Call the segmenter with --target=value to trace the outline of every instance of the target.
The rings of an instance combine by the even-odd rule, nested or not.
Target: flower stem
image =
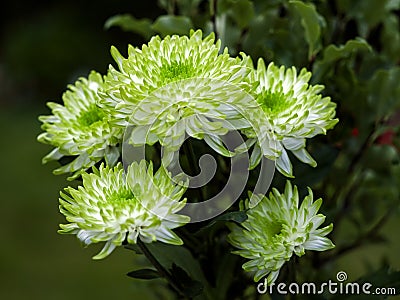
[[[218,39],[217,26],[217,19],[216,21],[217,15],[217,0],[210,0],[210,12],[212,23],[213,29],[214,35],[215,33],[215,37],[216,41]]]
[[[332,198],[340,204],[340,208],[335,218],[335,227],[341,222],[343,218],[349,211],[349,207],[353,199],[353,196],[357,189],[360,178],[362,171],[362,167],[360,167],[360,163],[368,149],[373,140],[373,135],[376,130],[375,126],[369,133],[348,166],[346,174],[349,174],[350,179],[345,186],[336,190]]]
[[[175,290],[179,295],[185,297],[185,296],[179,288],[179,286],[175,281],[175,280],[172,276],[161,264],[157,259],[140,239],[137,239],[137,244],[143,253],[152,265],[154,266],[161,276],[165,278],[168,282]]]
[[[184,149],[189,166],[193,166],[194,170],[194,171],[198,176],[201,172],[201,171],[199,167],[197,159],[195,154],[190,140],[189,140],[185,143],[184,144]],[[199,198],[201,202],[204,202],[205,201],[207,197],[202,187],[199,187],[198,190]]]

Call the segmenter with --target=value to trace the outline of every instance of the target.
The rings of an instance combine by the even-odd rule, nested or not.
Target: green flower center
[[[194,74],[194,69],[193,65],[188,63],[182,62],[171,62],[171,63],[167,65],[163,65],[160,70],[161,75],[164,80],[168,82],[178,81],[192,77]]]
[[[291,95],[285,94],[282,92],[273,92],[266,90],[267,91],[263,91],[258,99],[258,101],[262,106],[263,110],[267,112],[268,113],[274,114],[278,114],[286,110],[291,106],[293,101],[291,101]]]
[[[95,105],[91,105],[87,111],[82,112],[80,116],[78,118],[78,122],[83,126],[88,127],[95,123],[99,121],[102,121],[106,115],[103,111],[103,110],[98,107]]]
[[[283,226],[282,227],[282,223],[277,221],[278,220],[275,220],[270,223],[267,223],[266,226],[265,230],[268,236],[273,237],[274,237],[280,234]]]
[[[124,204],[128,202],[131,202],[135,198],[131,190],[127,189],[123,189],[119,191],[112,194],[107,197],[107,202],[115,205],[116,204]]]

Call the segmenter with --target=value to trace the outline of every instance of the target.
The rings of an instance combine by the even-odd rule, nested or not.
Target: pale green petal
[[[254,125],[252,129],[242,130],[250,138],[257,137],[260,146],[266,153],[274,144],[276,151],[273,157],[267,157],[277,161],[277,169],[286,176],[293,177],[290,162],[284,151],[279,149],[283,147],[292,152],[299,160],[312,166],[316,166],[316,162],[306,150],[306,138],[311,138],[318,134],[326,134],[327,130],[332,128],[339,121],[335,117],[336,104],[332,102],[329,97],[322,97],[319,93],[325,88],[321,85],[310,85],[311,72],[303,68],[298,75],[295,67],[287,68],[283,66],[278,67],[271,63],[266,67],[263,60],[259,59],[257,69],[248,77],[250,81],[260,82],[254,94],[259,106],[263,113],[253,113],[251,119]],[[271,140],[271,143],[266,143],[265,140]]]
[[[250,161],[249,168],[250,170],[255,168],[260,162],[262,158],[262,154],[261,149],[259,146],[260,145],[255,145],[252,152],[250,157]]]
[[[223,142],[219,136],[213,135],[205,135],[204,138],[205,142],[215,151],[220,154],[227,157],[231,157],[236,153],[233,153],[227,149],[223,143]]]
[[[109,121],[109,116],[98,105],[100,98],[98,91],[104,84],[101,74],[92,71],[87,78],[81,78],[72,85],[68,85],[69,89],[62,95],[63,105],[55,103],[48,103],[49,108],[52,110],[52,115],[38,117],[43,124],[41,128],[45,131],[37,137],[40,142],[52,145],[56,148],[43,158],[43,164],[53,160],[58,160],[65,156],[70,156],[73,161],[55,170],[54,174],[72,173],[71,179],[78,177],[81,173],[103,159],[111,165],[115,165],[119,155],[119,150],[118,146],[122,141],[123,128],[111,125]]]
[[[304,243],[304,248],[308,250],[321,251],[325,251],[334,248],[335,246],[330,239],[326,238],[327,237],[316,236],[306,241],[305,245]]]
[[[101,259],[107,256],[126,239],[128,243],[136,243],[138,238],[146,242],[160,241],[177,245],[182,244],[182,240],[171,230],[190,222],[190,217],[177,214],[185,205],[186,200],[179,201],[185,190],[185,186],[175,184],[171,179],[170,174],[161,167],[154,176],[152,164],[148,166],[143,159],[139,164],[135,162],[128,166],[127,173],[125,175],[122,165],[118,164],[113,168],[102,164],[99,169],[93,167],[93,173],[82,173],[83,185],[75,189],[71,187],[65,189],[65,193],[61,193],[60,204],[60,211],[66,218],[69,223],[60,225],[60,233],[75,234],[81,241],[87,245],[100,242],[105,242],[103,249],[93,259]]]
[[[316,167],[317,165],[316,161],[312,158],[312,156],[304,149],[306,148],[302,148],[298,150],[293,150],[291,151],[298,159],[304,163],[311,165],[312,167]]]
[[[222,145],[217,137],[224,135],[230,130],[243,128],[249,126],[242,114],[251,107],[258,110],[257,102],[249,92],[256,89],[257,83],[246,80],[253,68],[249,68],[250,58],[245,56],[233,58],[229,55],[227,49],[220,52],[221,42],[215,41],[213,33],[204,38],[201,30],[191,32],[189,37],[176,35],[168,36],[163,39],[157,36],[152,38],[147,45],[143,45],[141,49],[128,46],[128,57],[123,57],[114,46],[111,53],[118,66],[118,70],[111,66],[99,93],[102,97],[99,102],[101,107],[110,114],[112,123],[139,126],[133,133],[131,141],[134,145],[153,144],[158,141],[164,146],[177,150],[182,145],[185,134],[198,139],[206,138],[208,142],[220,155],[233,156]]]
[[[281,155],[276,161],[276,166],[279,172],[283,174],[288,177],[294,177],[292,174],[292,165],[288,156],[287,152],[283,149]]]
[[[304,255],[306,250],[324,251],[334,247],[333,243],[325,236],[332,230],[332,224],[321,229],[317,229],[325,221],[325,216],[317,213],[321,205],[322,199],[313,202],[312,190],[309,190],[309,194],[302,202],[299,208],[299,197],[297,187],[291,185],[290,181],[287,181],[283,195],[276,188],[267,196],[249,194],[250,200],[244,201],[245,207],[248,219],[239,225],[229,224],[230,233],[227,238],[228,242],[238,250],[232,252],[249,260],[242,265],[245,271],[253,273],[254,280],[258,281],[266,277],[269,285],[277,279],[280,269],[294,254],[298,256]],[[251,206],[251,201],[259,203]]]
[[[116,245],[111,241],[107,241],[102,249],[98,254],[93,257],[94,260],[98,260],[102,259],[106,257],[110,254],[112,253],[112,252],[116,247]]]

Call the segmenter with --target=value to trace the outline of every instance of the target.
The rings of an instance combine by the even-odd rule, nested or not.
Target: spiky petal
[[[333,228],[332,224],[320,229],[319,226],[325,221],[325,216],[317,213],[322,203],[321,199],[314,201],[311,188],[299,207],[299,198],[297,188],[288,181],[283,194],[274,188],[268,197],[257,195],[251,195],[259,198],[259,204],[247,211],[248,219],[239,225],[230,225],[231,232],[228,236],[228,241],[239,250],[232,252],[250,260],[242,265],[245,271],[253,273],[255,281],[259,281],[262,277],[267,276],[267,281],[269,285],[275,281],[279,274],[280,269],[294,254],[298,256],[304,255],[306,250],[324,251],[334,247],[333,243],[326,236]]]
[[[308,83],[312,74],[303,68],[298,75],[295,67],[287,68],[283,66],[279,67],[270,62],[267,69],[263,60],[259,59],[257,68],[251,78],[259,83],[255,96],[261,110],[254,110],[252,129],[244,131],[247,136],[257,140],[252,156],[252,167],[256,166],[263,155],[275,161],[279,171],[288,177],[292,177],[292,165],[288,156],[287,150],[292,152],[299,160],[312,166],[316,166],[316,162],[306,150],[306,139],[311,138],[319,134],[326,134],[327,130],[333,128],[338,121],[335,117],[336,104],[331,101],[329,97],[323,97],[320,93],[325,86],[319,85],[312,85]]]
[[[100,169],[93,168],[93,173],[82,173],[83,185],[76,189],[69,187],[65,189],[65,193],[61,192],[60,205],[60,210],[69,223],[60,225],[60,233],[75,234],[86,245],[101,242],[106,242],[100,253],[96,255],[93,259],[101,259],[109,255],[116,247],[121,245],[124,240],[131,244],[135,244],[138,238],[145,243],[156,241],[179,245],[184,242],[171,230],[189,222],[189,217],[182,215],[176,214],[186,204],[186,199],[180,200],[186,188],[181,182],[177,185],[170,179],[170,175],[161,167],[153,176],[153,168],[151,163],[147,168],[144,159],[139,164],[135,162],[128,166],[126,177],[121,163],[113,168],[101,165]]]
[[[205,139],[212,147],[219,143],[212,143],[230,130],[241,128],[246,120],[241,120],[243,111],[257,105],[254,98],[247,94],[249,90],[255,89],[256,83],[245,80],[251,71],[248,65],[249,57],[243,56],[243,59],[230,57],[226,49],[220,54],[221,41],[216,42],[213,33],[203,39],[202,31],[192,31],[189,37],[173,35],[162,39],[158,36],[152,38],[149,43],[140,49],[130,46],[128,50],[128,57],[124,58],[114,47],[111,51],[119,70],[114,69],[111,65],[105,80],[106,84],[101,92],[103,96],[100,104],[113,115],[113,122],[121,126],[136,126],[131,142],[136,145],[159,143],[173,151],[180,147],[186,134],[197,139]],[[222,147],[217,146],[215,150],[224,154]]]
[[[98,106],[99,97],[97,91],[104,85],[102,77],[99,73],[92,71],[88,78],[80,78],[74,85],[70,85],[68,90],[63,94],[63,105],[51,102],[47,103],[52,111],[52,115],[46,116],[42,116],[38,119],[43,123],[42,128],[45,131],[38,136],[38,140],[43,143],[50,144],[56,148],[43,158],[43,163],[54,160],[58,160],[65,156],[70,156],[72,161],[54,171],[54,174],[73,173],[70,179],[76,178],[84,171],[88,169],[96,163],[103,159],[110,165],[115,165],[120,155],[119,145],[122,140],[123,130],[110,124],[108,114]]]

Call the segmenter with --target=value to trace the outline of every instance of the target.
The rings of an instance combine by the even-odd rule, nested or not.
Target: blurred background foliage
[[[112,60],[108,50],[112,44],[125,54],[129,43],[138,47],[153,35],[187,34],[191,28],[200,28],[206,33],[214,31],[233,56],[243,51],[252,56],[254,61],[259,57],[288,66],[305,67],[313,72],[312,82],[326,85],[324,92],[337,103],[338,125],[325,136],[313,139],[307,147],[318,163],[316,169],[300,164],[294,166],[295,182],[304,194],[306,186],[312,186],[316,195],[324,198],[322,210],[335,225],[332,237],[337,247],[325,255],[312,253],[299,260],[297,280],[334,279],[337,272],[344,269],[352,282],[360,278],[379,278],[379,285],[400,287],[400,274],[393,271],[400,270],[399,210],[400,180],[399,150],[400,98],[400,0],[332,0],[298,1],[276,0],[222,0],[96,1],[43,1],[8,1],[2,4],[0,23],[0,127],[1,197],[0,299],[154,299],[168,297],[161,281],[132,281],[125,275],[134,265],[146,264],[124,248],[100,263],[90,260],[97,247],[82,251],[74,237],[57,236],[56,230],[63,219],[58,212],[58,193],[65,185],[65,177],[51,175],[52,165],[42,167],[40,159],[50,148],[35,142],[41,127],[36,116],[49,113],[44,105],[48,101],[59,102],[67,84],[72,83],[80,76],[85,76],[93,69],[105,73]],[[285,179],[277,174],[272,185],[282,187]]]

